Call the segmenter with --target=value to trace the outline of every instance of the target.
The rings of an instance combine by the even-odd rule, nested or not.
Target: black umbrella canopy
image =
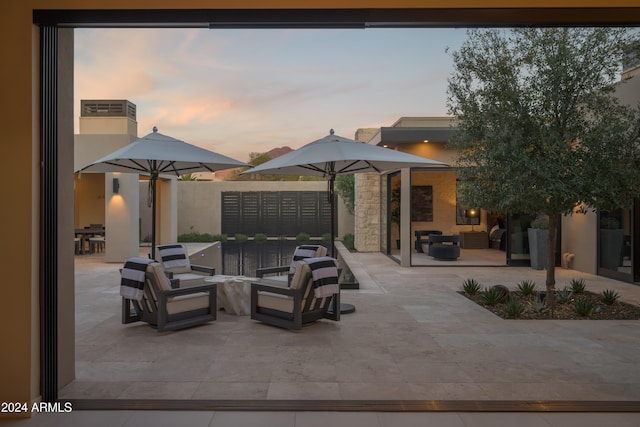
[[[173,174],[177,176],[195,172],[213,172],[226,169],[249,166],[245,163],[162,134],[154,127],[153,132],[137,140],[130,144],[111,153],[80,169],[79,172],[87,171],[96,172],[115,172],[136,173],[150,176],[150,196],[152,207],[152,257],[155,257],[156,187],[156,182],[160,174]]]

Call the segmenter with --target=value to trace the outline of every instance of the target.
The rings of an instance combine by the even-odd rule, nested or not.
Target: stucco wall
[[[284,181],[280,182],[248,181],[178,181],[177,200],[177,234],[196,232],[200,233],[221,234],[221,192],[260,191],[327,191],[327,181]],[[338,196],[337,225],[337,237],[341,238],[347,233],[353,233],[353,215],[349,214],[342,199]]]

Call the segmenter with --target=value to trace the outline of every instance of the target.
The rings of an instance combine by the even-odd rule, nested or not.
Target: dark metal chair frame
[[[251,319],[257,320],[272,325],[294,330],[301,330],[302,327],[324,318],[336,321],[340,321],[340,309],[334,311],[333,307],[340,307],[340,292],[327,297],[319,298],[313,298],[313,279],[311,273],[306,273],[303,279],[303,284],[298,288],[285,287],[263,283],[251,283]],[[258,295],[260,291],[264,291],[293,298],[293,309],[292,313],[277,310],[258,306]]]
[[[175,279],[171,281],[172,290],[161,290],[152,273],[145,272],[146,279],[143,291],[143,297],[141,301],[122,298],[122,323],[127,324],[139,321],[146,322],[157,328],[158,332],[186,328],[216,320],[217,314],[217,287],[215,283],[179,288],[179,281]],[[171,314],[167,313],[167,302],[169,298],[178,296],[195,294],[204,292],[208,294],[209,302],[208,307],[194,310]]]

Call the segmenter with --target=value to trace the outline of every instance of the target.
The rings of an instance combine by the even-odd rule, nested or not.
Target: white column
[[[105,261],[110,262],[123,262],[129,258],[139,256],[139,194],[138,175],[127,173],[105,173]],[[118,192],[114,193],[113,178],[118,180],[119,187]]]

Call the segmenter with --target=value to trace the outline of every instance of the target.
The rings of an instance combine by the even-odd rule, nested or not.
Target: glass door
[[[508,214],[506,223],[507,231],[507,237],[505,246],[507,261],[507,265],[516,266],[530,265],[530,258],[528,236],[528,229],[535,216],[526,214]]]
[[[386,237],[385,241],[387,250],[383,252],[400,262],[400,241],[401,235],[400,231],[401,209],[400,203],[401,197],[401,176],[400,171],[392,174],[387,175],[386,184],[386,197],[382,200],[387,200],[386,207],[386,215],[384,215],[386,224],[385,230]]]

